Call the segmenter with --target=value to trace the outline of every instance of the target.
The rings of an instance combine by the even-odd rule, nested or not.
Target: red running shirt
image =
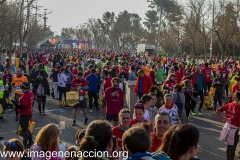
[[[82,79],[73,79],[72,81],[71,88],[72,88],[79,87],[77,86],[83,87],[87,86],[87,84],[86,80]],[[85,96],[85,90],[81,90],[83,91],[79,91],[79,96]]]
[[[224,105],[217,109],[221,111],[221,112],[225,111],[226,113],[226,118],[229,122],[230,124],[235,126],[238,127],[240,126],[240,105],[238,105],[233,102],[234,103],[229,103]]]
[[[162,139],[159,140],[157,137],[156,132],[155,131],[152,135],[152,146],[150,150],[150,152],[153,152],[157,151],[157,150],[160,146],[162,142]]]

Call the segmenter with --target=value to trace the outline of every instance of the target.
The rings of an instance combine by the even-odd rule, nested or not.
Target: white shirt
[[[67,77],[65,74],[61,73],[59,73],[58,76],[58,86],[62,87],[66,87]]]
[[[171,120],[171,124],[174,125],[178,124],[178,118],[179,120],[178,113],[178,109],[176,105],[174,104],[172,108],[171,109],[167,109],[164,105],[160,108],[160,111],[165,112],[167,112],[169,115]]]
[[[144,110],[144,116],[143,114],[144,119],[150,122],[151,122],[150,115],[148,110]]]

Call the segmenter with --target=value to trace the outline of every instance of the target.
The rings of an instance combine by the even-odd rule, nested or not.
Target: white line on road
[[[225,160],[227,158],[224,157],[209,151],[201,148],[198,149],[201,150],[204,152],[206,152],[218,157],[223,158]]]
[[[59,109],[54,109],[50,110],[46,110],[45,113],[54,111],[61,110]],[[40,113],[38,111],[34,111],[33,114],[36,113]],[[15,114],[13,115],[8,115],[11,116],[15,116]],[[11,110],[11,112],[12,112],[12,111]]]

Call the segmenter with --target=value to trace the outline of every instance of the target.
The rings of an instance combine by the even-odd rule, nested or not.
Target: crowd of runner
[[[20,152],[25,150],[51,152],[60,150],[59,138],[60,130],[57,125],[51,123],[43,127],[38,133],[34,142],[28,126],[32,118],[34,100],[37,104],[39,116],[45,116],[46,104],[46,97],[50,96],[59,101],[59,108],[67,107],[66,93],[70,91],[78,91],[79,97],[79,102],[73,106],[72,126],[76,126],[78,110],[81,110],[85,118],[84,123],[87,129],[76,132],[77,144],[67,147],[67,151],[107,151],[108,155],[104,155],[92,158],[73,155],[69,157],[50,157],[51,160],[67,159],[71,160],[80,159],[126,159],[123,154],[113,158],[109,156],[115,151],[126,151],[129,159],[160,159],[185,160],[196,159],[199,140],[199,132],[197,128],[188,124],[189,116],[202,116],[202,110],[208,97],[210,97],[210,105],[204,107],[213,109],[213,115],[218,114],[225,124],[221,133],[220,139],[228,144],[227,149],[227,160],[233,160],[239,137],[238,132],[240,124],[240,72],[239,63],[230,57],[223,61],[213,57],[208,61],[203,61],[183,55],[182,57],[169,57],[162,54],[158,54],[119,52],[114,52],[110,50],[91,50],[87,51],[76,49],[64,49],[51,52],[28,53],[23,57],[19,59],[19,63],[16,67],[16,75],[11,74],[11,64],[8,58],[5,65],[0,63],[0,103],[4,111],[0,112],[0,118],[4,121],[4,113],[15,108],[16,118],[22,129],[23,141],[12,139],[4,143],[6,151],[15,151]],[[125,101],[126,85],[131,81],[135,82],[134,93],[138,98],[134,106],[127,105]],[[102,115],[102,119],[89,122],[88,117],[93,111]],[[44,160],[47,158],[33,157],[32,160]],[[47,67],[52,68],[49,74]],[[221,115],[225,110],[226,116]],[[53,82],[51,87],[49,81]],[[26,157],[18,159],[29,159]]]

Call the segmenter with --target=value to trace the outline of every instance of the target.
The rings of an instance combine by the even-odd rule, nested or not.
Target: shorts
[[[23,94],[19,94],[15,93],[14,99],[18,104],[19,102],[19,100],[22,95]]]
[[[119,122],[118,121],[118,115],[106,115],[106,120],[111,121]]]
[[[85,109],[87,107],[86,102],[86,98],[82,99],[84,100],[79,100],[79,103],[78,103],[72,107],[75,109],[76,108]]]

